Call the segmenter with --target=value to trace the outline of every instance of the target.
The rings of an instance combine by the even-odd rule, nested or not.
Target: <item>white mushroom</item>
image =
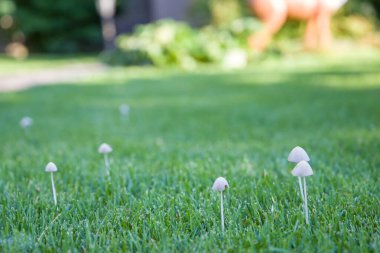
[[[119,107],[119,109],[121,116],[127,117],[129,114],[130,108],[129,106],[125,104],[121,104]]]
[[[105,143],[104,143],[100,145],[98,149],[98,152],[102,154],[107,154],[111,152],[112,152],[112,150],[111,146]]]
[[[308,162],[304,161],[300,161],[296,166],[291,172],[293,176],[301,177],[305,177],[313,175],[313,171],[311,167]]]
[[[303,188],[303,192],[304,208],[305,214],[306,224],[309,224],[308,204],[307,201],[307,192],[306,177],[313,175],[313,171],[311,167],[308,162],[304,161],[300,161],[296,166],[291,172],[293,176],[297,176],[299,178],[303,177],[303,184],[304,182]]]
[[[110,165],[108,157],[108,153],[112,152],[112,150],[111,146],[105,143],[102,143],[98,149],[98,151],[99,153],[104,155],[104,159],[106,170],[107,175],[109,176],[110,174]]]
[[[218,177],[215,181],[212,188],[215,192],[216,191],[220,192],[221,206],[221,220],[222,232],[224,232],[224,221],[223,204],[223,191],[229,187],[228,183],[226,179],[222,177]]]
[[[223,192],[225,189],[229,187],[228,183],[226,179],[222,177],[218,177],[215,181],[212,188],[215,191]]]
[[[310,159],[306,151],[301,147],[297,146],[298,147],[293,148],[291,152],[289,153],[288,160],[289,162],[298,163],[302,161],[310,161]],[[298,180],[302,199],[304,200],[304,196],[303,191],[301,178],[299,175]]]
[[[310,159],[306,151],[301,147],[298,146],[294,148],[293,149],[289,154],[288,159],[289,162],[298,163],[301,161],[310,161]]]
[[[52,190],[54,202],[55,205],[57,205],[56,190],[55,190],[53,174],[55,172],[58,170],[56,166],[53,162],[50,162],[46,165],[45,170],[45,171],[51,173],[51,178]]]
[[[26,129],[30,127],[33,123],[33,119],[31,117],[25,116],[27,117],[23,117],[20,121],[20,126],[24,129]]]

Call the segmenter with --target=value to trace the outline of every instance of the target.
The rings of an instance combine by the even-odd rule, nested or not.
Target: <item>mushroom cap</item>
[[[105,143],[103,143],[103,145],[102,143],[98,149],[98,152],[102,154],[106,154],[112,152],[112,150],[111,146]]]
[[[302,161],[310,161],[310,159],[308,155],[304,149],[298,146],[294,148],[293,148],[291,152],[289,153],[288,160],[290,162],[298,163]]]
[[[56,165],[52,162],[50,162],[46,165],[45,170],[47,172],[56,172],[58,170]]]
[[[130,107],[129,106],[125,104],[122,104],[119,106],[119,110],[122,115],[128,115],[130,110]]]
[[[27,117],[23,117],[20,121],[20,125],[22,128],[26,128],[32,125],[33,123],[33,119],[31,117],[25,116]]]
[[[218,191],[221,192],[225,190],[225,189],[229,187],[228,183],[226,179],[222,177],[218,177],[215,181],[212,188],[214,191]]]
[[[307,161],[300,161],[291,172],[293,176],[301,177],[305,177],[313,175],[313,171],[311,167]]]

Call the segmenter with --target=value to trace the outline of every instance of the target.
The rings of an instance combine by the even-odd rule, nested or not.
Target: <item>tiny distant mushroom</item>
[[[110,165],[108,155],[108,153],[112,152],[112,150],[111,146],[105,143],[102,143],[98,149],[98,151],[99,153],[104,155],[104,159],[106,170],[107,175],[109,176],[110,174]]]
[[[51,178],[52,190],[54,202],[55,205],[57,205],[56,190],[55,190],[53,174],[55,172],[58,170],[56,165],[52,162],[50,162],[46,165],[45,170],[46,172],[51,173]]]
[[[33,123],[33,119],[31,117],[25,116],[27,117],[23,117],[20,121],[20,126],[26,131]]]
[[[223,204],[223,191],[229,187],[228,183],[226,179],[222,177],[218,177],[215,181],[212,188],[215,192],[216,191],[220,192],[221,206],[221,220],[222,232],[224,232],[224,221]]]
[[[130,111],[130,107],[126,104],[121,104],[119,107],[119,111],[121,115],[121,116],[126,117],[128,116]]]
[[[310,159],[306,151],[301,147],[297,146],[298,147],[293,148],[291,152],[289,153],[288,160],[290,162],[296,163],[296,164],[302,161],[306,161],[306,162],[310,161]],[[304,201],[304,197],[302,184],[301,177],[298,177],[298,180],[300,188],[301,196]]]
[[[302,177],[303,179],[303,183],[304,183],[303,187],[304,193],[303,191],[304,208],[306,223],[307,224],[309,224],[308,204],[307,201],[307,192],[306,177],[310,176],[314,174],[312,169],[308,162],[304,161],[300,161],[296,166],[291,172],[293,176],[296,176],[300,178]]]

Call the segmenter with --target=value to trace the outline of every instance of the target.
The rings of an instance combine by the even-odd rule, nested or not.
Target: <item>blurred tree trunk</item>
[[[102,31],[103,38],[104,42],[104,50],[109,51],[109,50],[113,50],[115,48],[114,41],[115,43],[116,33],[116,26],[114,16],[115,16],[116,8],[116,0],[96,0],[96,3],[99,14],[101,19]]]

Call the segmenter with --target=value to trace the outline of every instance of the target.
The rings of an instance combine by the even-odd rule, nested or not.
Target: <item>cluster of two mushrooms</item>
[[[308,155],[304,149],[297,146],[290,153],[287,160],[296,164],[295,168],[292,171],[292,175],[298,177],[299,184],[301,196],[304,203],[304,208],[305,214],[306,224],[309,224],[309,219],[307,199],[307,190],[306,177],[313,175],[313,171],[311,167],[308,162],[310,159]],[[223,201],[223,191],[229,187],[227,180],[222,177],[218,177],[215,181],[212,188],[215,191],[220,192],[220,197],[221,205],[220,203],[221,218],[221,222],[222,232],[224,232],[224,224]],[[302,177],[303,179],[303,185],[302,182]]]
[[[50,162],[46,165],[45,170],[46,172],[51,173],[51,178],[52,192],[53,196],[54,204],[57,205],[57,200],[53,174],[53,173],[58,171],[56,164],[52,163],[54,162]],[[104,158],[105,162],[106,170],[107,175],[109,176],[110,172],[109,174],[110,167],[109,169],[109,160],[107,154],[111,152],[112,150],[112,148],[107,144],[103,143],[99,148],[98,151],[99,153],[104,154]]]
[[[313,171],[311,167],[308,162],[310,161],[310,159],[308,155],[304,149],[298,146],[297,145],[290,153],[288,157],[288,161],[291,162],[296,163],[296,164],[295,168],[291,171],[292,175],[298,177],[299,184],[301,196],[304,203],[304,210],[305,214],[306,224],[309,224],[308,203],[307,205],[307,190],[306,177],[313,175]],[[302,178],[303,180],[303,185],[302,182]]]

